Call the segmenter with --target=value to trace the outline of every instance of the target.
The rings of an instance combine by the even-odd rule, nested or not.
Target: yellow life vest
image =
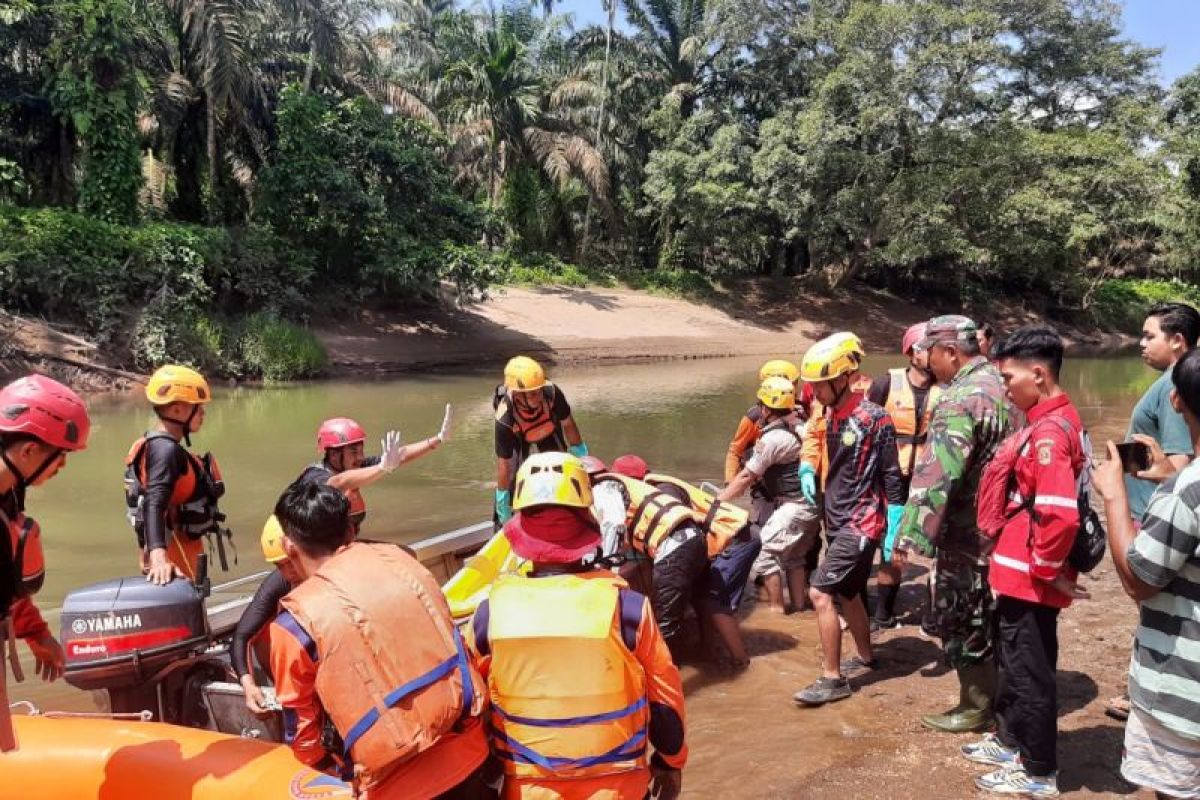
[[[892,418],[895,429],[901,472],[908,477],[924,450],[933,409],[941,393],[940,387],[935,384],[930,387],[920,419],[917,419],[915,395],[907,376],[907,369],[889,369],[890,385],[884,408]]]
[[[659,544],[664,538],[683,524],[695,522],[693,512],[684,504],[646,482],[615,473],[602,473],[596,480],[615,480],[622,484],[627,500],[626,530],[634,549],[652,558],[656,555]]]
[[[707,539],[708,555],[710,559],[720,554],[728,544],[749,522],[749,513],[734,505],[720,500],[696,486],[669,475],[654,473],[645,475],[645,481],[651,485],[669,484],[685,491],[691,502],[694,517]]]
[[[390,544],[355,542],[340,550],[313,575],[291,591],[280,603],[312,638],[317,650],[316,690],[322,706],[344,741],[345,752],[362,771],[362,785],[367,788],[384,780],[389,770],[431,748],[464,717],[480,715],[486,702],[482,680],[469,661],[445,600],[434,577],[402,548]]]
[[[592,573],[593,577],[562,575],[531,578],[517,575],[502,575],[494,583],[489,600],[488,645],[492,656],[487,686],[492,703],[489,737],[507,775],[522,778],[586,778],[636,770],[647,766],[648,705],[644,670],[623,640],[618,615],[620,578]]]

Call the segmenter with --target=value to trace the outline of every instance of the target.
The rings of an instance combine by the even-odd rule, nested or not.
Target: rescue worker
[[[206,538],[215,536],[224,562],[224,545],[230,533],[220,525],[224,518],[216,505],[225,488],[212,454],[199,457],[190,452],[190,436],[200,431],[205,419],[205,408],[212,398],[208,383],[199,372],[179,365],[166,365],[153,372],[144,392],[158,419],[154,427],[133,443],[125,460],[127,514],[139,540],[141,568],[148,581],[162,586],[178,575],[194,580],[199,556],[203,553]]]
[[[726,454],[724,478],[726,484],[730,483],[739,473],[750,455],[765,426],[766,410],[759,399],[748,409],[741,419]],[[772,377],[782,377],[795,385],[799,378],[799,370],[791,361],[776,359],[764,363],[759,371],[759,384]]]
[[[442,424],[438,433],[417,443],[402,446],[399,431],[388,431],[381,441],[381,456],[364,457],[365,429],[352,419],[341,417],[328,419],[322,422],[317,433],[317,448],[322,460],[308,466],[300,476],[301,480],[328,484],[347,495],[351,506],[351,516],[357,532],[366,518],[366,505],[361,490],[389,474],[399,467],[433,452],[449,438],[452,419],[452,406],[446,403]]]
[[[563,392],[547,380],[544,370],[538,362],[526,356],[516,356],[507,363],[504,370],[504,384],[496,389],[493,401],[495,412],[495,446],[497,483],[495,493],[495,520],[499,528],[512,516],[511,493],[516,470],[532,452],[568,452],[580,458],[588,455],[588,449],[573,418],[571,408]]]
[[[700,620],[703,638],[707,641],[710,629],[715,630],[725,648],[726,656],[716,658],[718,665],[734,673],[748,667],[749,659],[736,617],[746,585],[762,545],[746,511],[686,481],[664,473],[649,472],[644,460],[636,456],[623,456],[619,471],[628,475],[642,474],[642,480],[688,507],[706,539],[708,554],[707,573],[693,585],[692,604]]]
[[[627,545],[638,558],[648,558],[652,563],[652,601],[655,617],[665,639],[676,654],[680,645],[686,608],[698,581],[702,580],[708,565],[708,543],[705,535],[688,505],[633,475],[647,476],[645,460],[630,456],[623,456],[613,461],[613,471],[594,476],[593,481],[598,491],[609,491],[601,488],[605,483],[617,483],[622,499],[622,511],[616,520],[606,514],[599,521],[604,528],[623,520]]]
[[[447,404],[439,433],[416,444],[401,446],[399,432],[389,431],[381,441],[382,457],[363,457],[365,431],[355,421],[347,418],[336,418],[324,421],[318,431],[318,449],[323,455],[322,461],[305,469],[298,481],[329,485],[346,495],[351,507],[352,539],[357,538],[366,515],[365,503],[360,489],[373,483],[397,468],[432,452],[449,438],[452,418],[452,405]],[[280,567],[260,584],[254,596],[243,612],[234,633],[231,648],[232,666],[244,690],[247,706],[256,713],[262,713],[262,694],[255,681],[247,656],[248,647],[276,616],[279,604],[295,582],[294,575],[290,575],[280,544],[283,533],[273,515],[264,528],[261,540],[265,560]]]
[[[794,695],[795,702],[808,706],[817,706],[847,698],[852,692],[848,679],[852,673],[875,668],[868,618],[862,599],[876,551],[886,534],[888,504],[902,504],[903,492],[892,422],[886,411],[852,389],[853,376],[859,361],[848,340],[830,337],[811,346],[801,363],[801,379],[813,384],[815,398],[823,408],[823,435],[827,438],[820,448],[825,455],[823,516],[829,543],[809,590],[816,613],[822,648],[822,674],[815,682]],[[857,658],[841,661],[842,636],[835,596],[841,601],[841,611],[857,649]]]
[[[993,643],[993,601],[988,579],[988,549],[976,522],[976,496],[982,471],[1004,439],[1018,426],[1017,414],[1006,398],[1003,380],[998,370],[981,354],[975,323],[965,316],[951,315],[930,319],[922,346],[929,351],[929,367],[940,383],[948,384],[933,412],[926,449],[918,454],[892,560],[903,569],[909,550],[936,557],[932,586],[932,607],[925,626],[941,639],[947,663],[957,671],[960,687],[959,704],[941,714],[924,715],[921,720],[927,727],[950,732],[980,731],[993,724],[992,704],[996,680]]]
[[[684,702],[681,679],[646,599],[609,571],[592,568],[582,562],[600,545],[600,532],[589,510],[592,500],[586,468],[570,454],[543,453],[530,456],[517,472],[513,516],[503,529],[516,555],[533,562],[529,575],[502,574],[467,626],[468,650],[486,682],[492,703],[489,731],[492,749],[504,770],[503,798],[615,798],[672,800],[679,794],[686,757]]]
[[[760,386],[757,396],[764,410],[764,428],[749,460],[737,475],[717,497],[728,504],[752,489],[752,521],[758,528],[762,547],[754,565],[754,572],[763,579],[770,609],[778,613],[785,613],[783,582],[785,575],[793,606],[799,609],[806,605],[808,594],[808,554],[817,543],[822,518],[815,505],[804,498],[800,485],[799,471],[802,448],[801,422],[794,412],[796,405],[796,387],[790,380],[770,376]]]
[[[260,635],[279,612],[279,604],[299,579],[284,550],[283,543],[284,533],[276,516],[272,514],[265,523],[260,539],[260,545],[265,561],[276,569],[261,584],[240,618],[233,635],[230,647],[231,664],[243,688],[246,705],[254,714],[266,713],[264,696],[256,681],[250,665],[250,651],[253,646],[262,666],[269,664],[269,642],[266,637]]]
[[[910,361],[908,368],[889,369],[886,375],[876,378],[867,394],[867,399],[887,410],[895,428],[899,462],[906,499],[914,466],[927,441],[929,424],[934,406],[940,396],[940,389],[928,368],[928,353],[920,347],[928,324],[924,322],[908,327],[902,339],[902,352]],[[895,613],[895,605],[903,573],[892,561],[894,537],[904,506],[896,505],[888,508],[889,521],[888,534],[881,549],[880,563],[876,578],[877,597],[871,625],[873,631],[898,627]]]
[[[64,467],[69,453],[85,450],[90,430],[90,420],[85,405],[76,393],[51,378],[35,374],[21,378],[0,389],[0,510],[0,519],[6,530],[0,537],[0,645],[6,652],[17,682],[25,680],[14,645],[17,638],[23,639],[34,657],[36,674],[51,683],[63,674],[65,659],[63,650],[31,598],[43,584],[45,565],[40,526],[23,512],[26,488],[45,484]],[[7,685],[7,667],[0,664],[0,751],[12,751],[18,746],[11,722]]]
[[[800,477],[803,494],[810,503],[816,505],[819,485],[823,485],[825,478],[824,472],[826,455],[823,450],[825,440],[824,429],[825,423],[823,409],[818,400],[811,404],[810,414],[805,432]],[[859,337],[851,332],[838,332],[822,340],[844,350],[852,360],[853,370],[849,373],[850,391],[864,394],[871,388],[871,378],[860,371],[862,363],[865,359],[865,350]]]
[[[353,777],[358,797],[370,800],[421,798],[473,799],[492,796],[483,774],[488,753],[482,718],[487,702],[484,684],[469,659],[436,579],[400,546],[382,543],[347,542],[352,528],[347,497],[331,487],[297,480],[281,496],[274,511],[284,531],[283,550],[299,582],[282,601],[283,609],[270,628],[271,665],[292,751],[306,764],[329,773]],[[327,722],[337,737],[323,735]]]

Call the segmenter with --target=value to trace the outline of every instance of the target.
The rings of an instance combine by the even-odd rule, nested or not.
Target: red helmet
[[[84,402],[75,392],[58,382],[42,375],[34,374],[19,379],[0,389],[0,432],[28,434],[57,449],[69,451],[80,451],[86,448],[90,427],[90,420]]]
[[[614,460],[612,467],[613,471],[626,476],[639,480],[643,479],[649,471],[646,461],[639,456],[630,454],[621,456]]]
[[[604,461],[597,457],[592,455],[587,455],[580,459],[588,475],[591,476],[601,473],[606,472],[608,468]]]
[[[926,336],[927,322],[920,322],[909,327],[904,334],[902,341],[902,354],[909,355],[914,346],[923,340]]]
[[[366,434],[363,428],[354,420],[347,418],[332,418],[324,421],[318,429],[317,438],[318,450],[323,451],[365,441]]]

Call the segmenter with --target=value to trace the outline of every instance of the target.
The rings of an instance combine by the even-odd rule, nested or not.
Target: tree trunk
[[[310,90],[315,69],[316,55],[316,44],[314,39],[310,44],[302,87],[303,94],[307,94]]]
[[[218,198],[219,194],[216,133],[216,123],[215,102],[211,93],[206,91],[205,95],[206,111],[206,153],[208,172],[208,188],[209,196],[206,216],[209,224],[216,224],[218,220]]]
[[[199,149],[201,119],[199,103],[193,103],[184,111],[184,116],[175,132],[174,140],[169,149],[175,180],[175,196],[169,204],[171,215],[183,222],[202,222],[204,209],[202,196],[201,161],[202,155]]]
[[[616,0],[602,0],[607,14],[605,50],[601,76],[602,88],[602,94],[600,106],[598,110],[595,137],[597,150],[604,156],[602,141],[609,90],[608,72],[610,63],[612,34],[615,24]],[[593,209],[593,197],[589,191],[581,248],[581,256],[585,255],[590,243],[590,228]]]

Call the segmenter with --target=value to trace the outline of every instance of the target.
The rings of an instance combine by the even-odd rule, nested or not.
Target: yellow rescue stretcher
[[[512,550],[508,540],[501,531],[496,533],[477,553],[469,558],[459,570],[442,587],[453,617],[460,622],[471,616],[482,600],[486,598],[494,580],[501,574],[517,572],[525,575],[531,570],[531,563],[518,557]]]

